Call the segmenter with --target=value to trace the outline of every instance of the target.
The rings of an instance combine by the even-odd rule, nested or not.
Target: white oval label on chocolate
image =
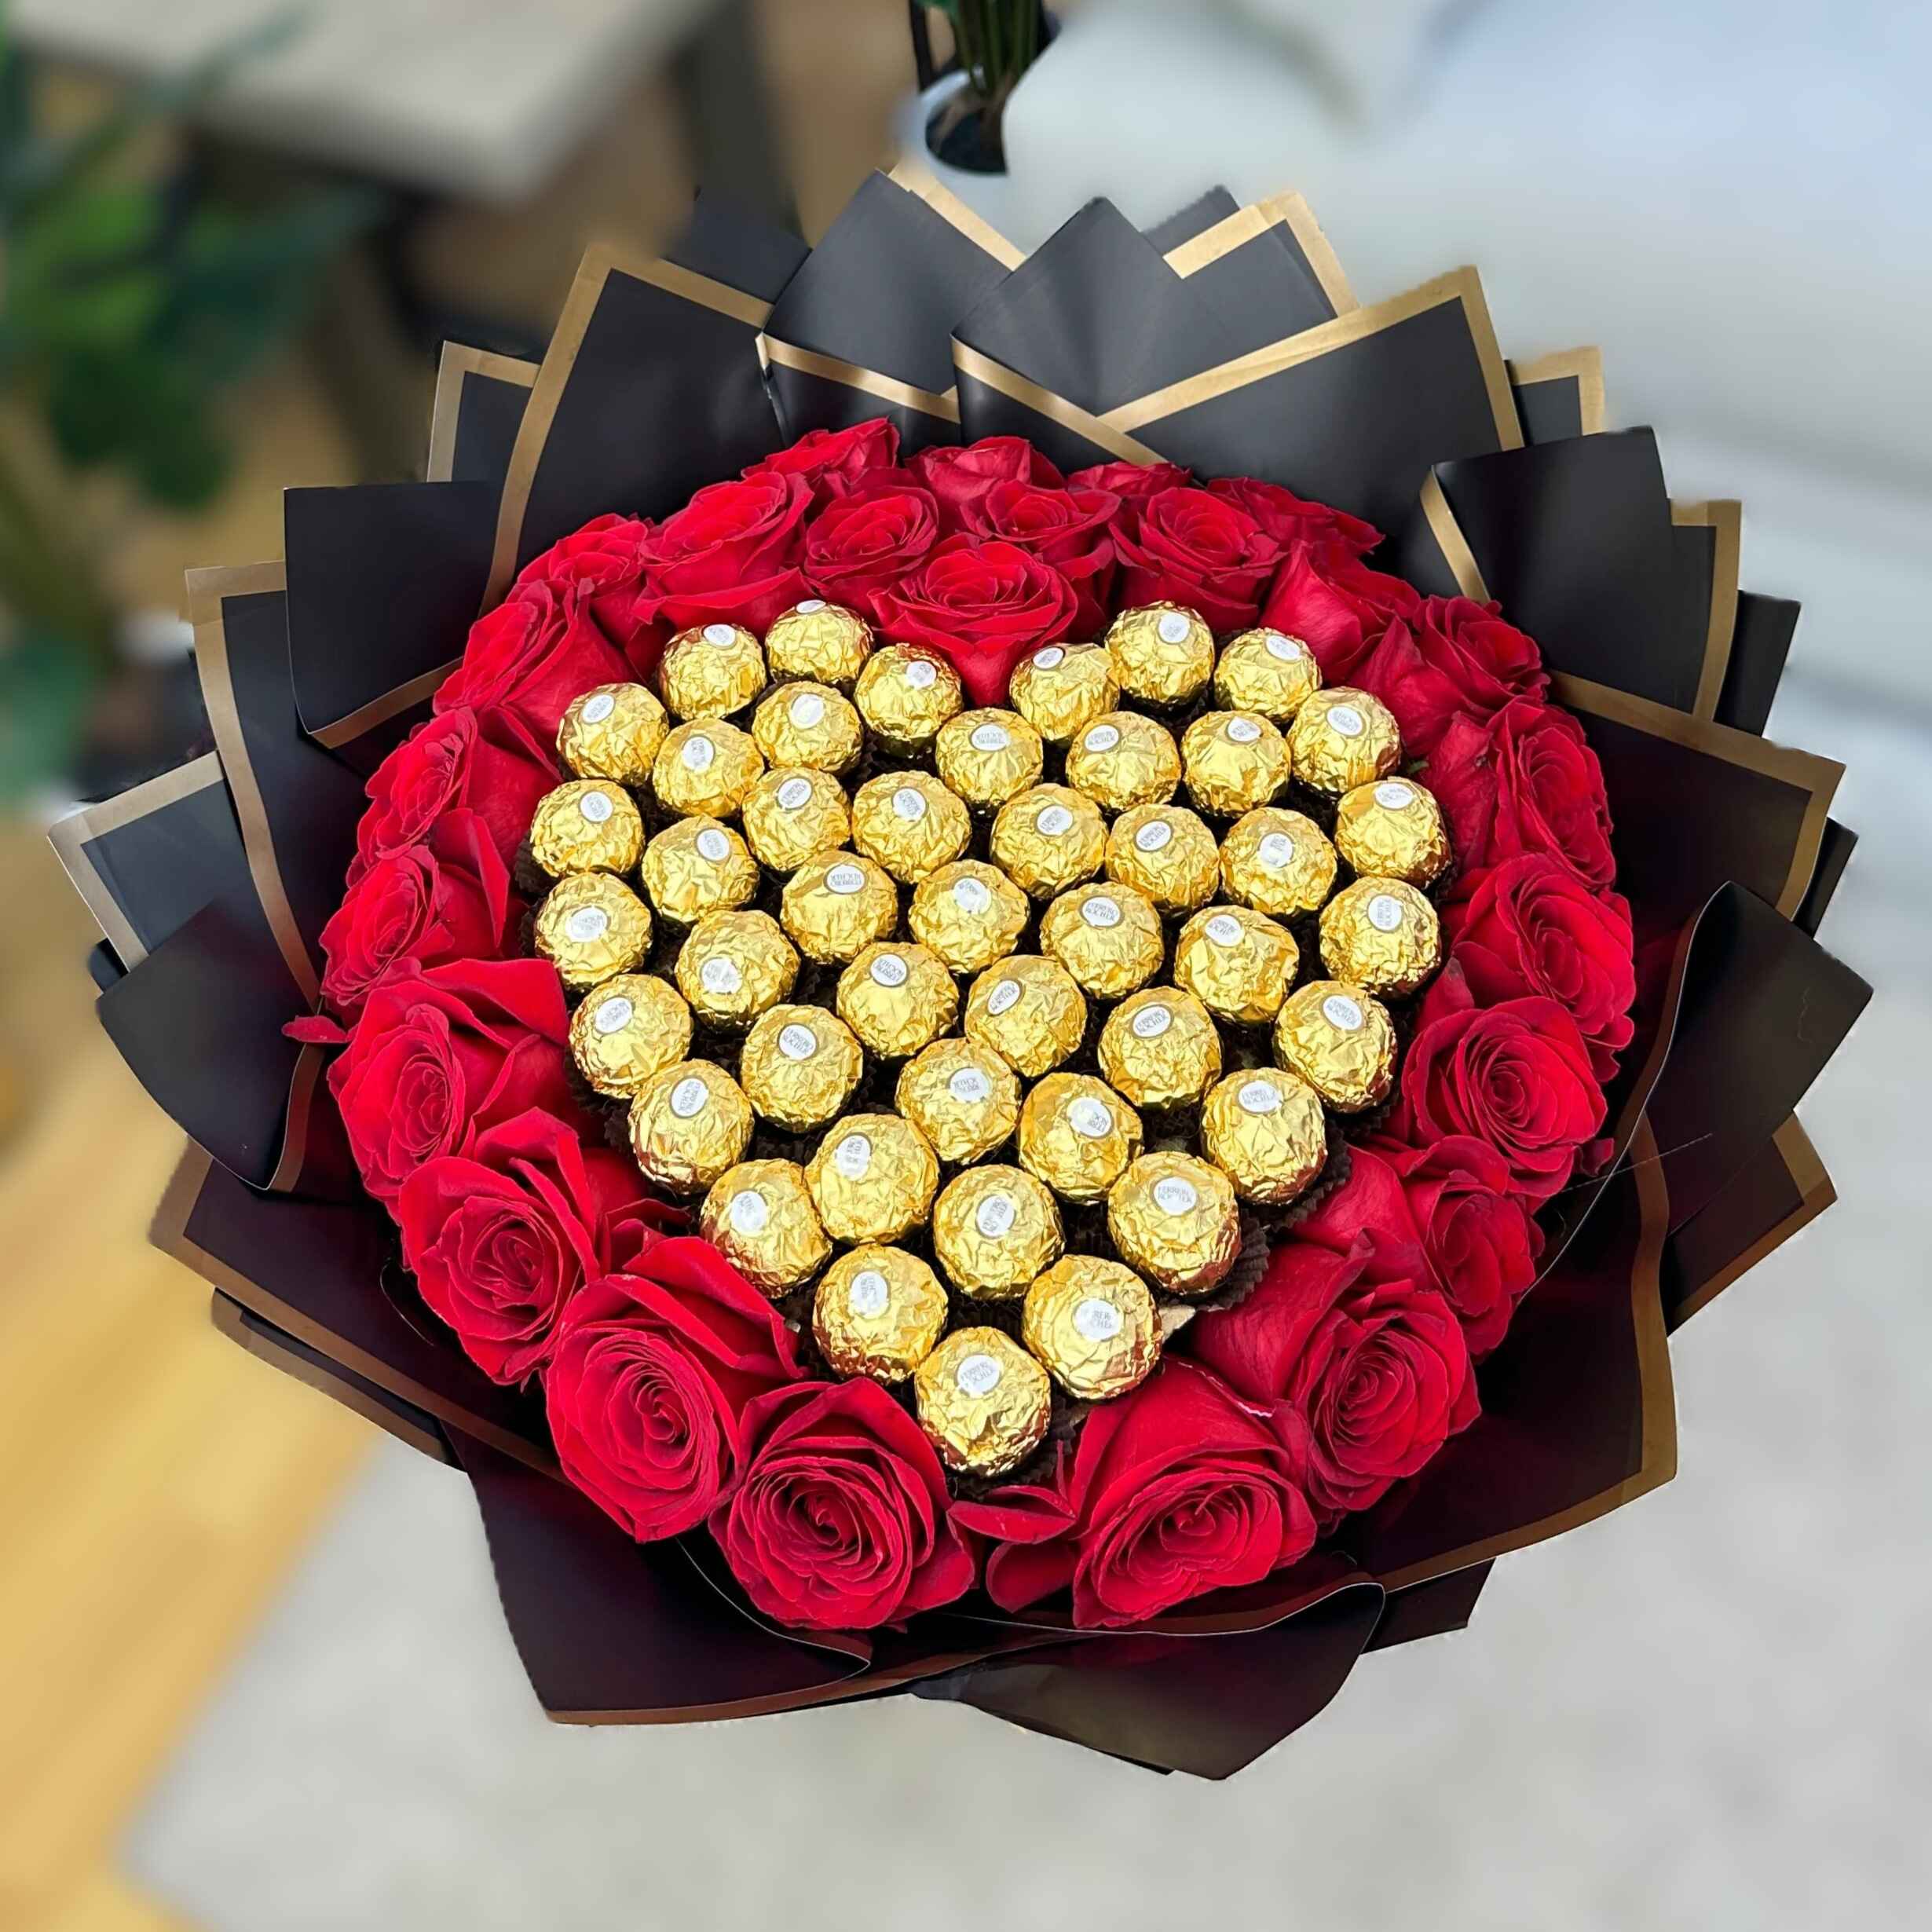
[[[754,1190],[745,1190],[734,1195],[730,1204],[730,1220],[734,1232],[752,1237],[764,1231],[770,1220],[770,1210],[763,1197]]]
[[[728,646],[734,641],[736,632],[734,626],[723,622],[716,622],[704,626],[703,635],[707,642],[715,646]]]
[[[1304,656],[1304,648],[1299,640],[1270,630],[1264,636],[1264,647],[1268,655],[1281,661],[1290,662],[1298,660]]]
[[[969,741],[973,748],[985,753],[993,753],[1003,751],[1009,747],[1012,741],[1010,734],[1004,727],[995,723],[986,723],[975,726],[970,734]]]
[[[825,875],[825,884],[832,892],[842,896],[852,895],[860,891],[865,884],[865,876],[857,866],[847,863],[832,865]]]
[[[1163,849],[1170,843],[1174,836],[1173,828],[1167,821],[1156,818],[1141,825],[1134,834],[1134,843],[1136,849],[1144,854],[1151,854]]]
[[[1169,1176],[1156,1181],[1151,1192],[1155,1204],[1167,1215],[1179,1217],[1193,1213],[1198,1206],[1199,1195],[1193,1184],[1180,1176]]]
[[[1225,728],[1225,735],[1230,741],[1244,745],[1253,743],[1262,736],[1261,725],[1252,719],[1238,716],[1228,720]]]
[[[696,850],[701,857],[711,863],[720,863],[730,858],[731,848],[729,838],[720,828],[704,828],[698,832],[694,841]]]
[[[781,784],[777,793],[778,803],[788,812],[795,811],[805,805],[812,796],[812,785],[809,781],[801,777],[794,777]]]
[[[1264,1079],[1254,1079],[1245,1082],[1238,1091],[1238,1102],[1243,1111],[1253,1115],[1264,1115],[1278,1111],[1283,1103],[1280,1089],[1273,1081]]]
[[[895,953],[882,953],[873,959],[869,966],[869,976],[876,984],[890,990],[905,986],[909,975],[909,969],[905,959]]]
[[[1118,902],[1109,895],[1096,895],[1085,900],[1080,907],[1081,916],[1085,923],[1092,928],[1109,929],[1119,926],[1122,914]]]
[[[1403,923],[1404,910],[1402,902],[1391,894],[1378,894],[1370,897],[1365,911],[1370,923],[1382,933],[1395,931]]]
[[[905,674],[907,682],[915,690],[924,690],[931,687],[938,679],[937,667],[929,660],[921,658],[914,658],[906,664]]]
[[[992,893],[984,882],[976,877],[968,876],[957,880],[953,885],[952,891],[956,906],[963,912],[973,916],[983,915],[992,906]]]
[[[1036,817],[1035,828],[1043,836],[1057,838],[1064,835],[1073,826],[1074,817],[1070,810],[1063,804],[1051,803],[1044,807]]]
[[[1151,1004],[1136,1013],[1130,1023],[1130,1029],[1136,1036],[1144,1040],[1157,1039],[1169,1030],[1173,1023],[1172,1010],[1164,1004]]]
[[[1257,858],[1264,869],[1279,870],[1287,866],[1293,859],[1295,849],[1293,840],[1289,835],[1277,832],[1264,835],[1257,848]]]
[[[719,957],[704,960],[699,969],[700,982],[705,990],[715,994],[726,995],[734,994],[741,990],[743,983],[741,973],[737,964],[728,958]]]
[[[1118,1336],[1124,1325],[1124,1317],[1115,1304],[1096,1297],[1089,1297],[1078,1303],[1071,1320],[1076,1332],[1089,1342],[1108,1342]]]
[[[609,796],[600,791],[591,791],[583,794],[578,803],[581,816],[591,824],[600,825],[610,820],[615,808]]]
[[[799,1063],[812,1057],[818,1050],[818,1043],[816,1036],[806,1025],[789,1023],[779,1032],[778,1044],[780,1052],[789,1059]]]
[[[809,615],[814,614],[827,608],[825,600],[816,597],[803,600],[794,607],[798,614]]]
[[[1337,704],[1326,713],[1326,719],[1332,729],[1345,737],[1352,738],[1360,736],[1366,729],[1366,723],[1361,712],[1352,705]]]
[[[1050,645],[1036,653],[1032,661],[1036,667],[1042,670],[1052,670],[1063,661],[1066,653],[1061,646]]]
[[[1096,1140],[1103,1138],[1114,1131],[1114,1122],[1112,1112],[1104,1102],[1089,1096],[1076,1098],[1068,1107],[1067,1120],[1076,1132],[1085,1139]]]
[[[708,1089],[703,1079],[694,1076],[680,1080],[672,1089],[669,1103],[671,1113],[679,1119],[690,1120],[704,1109],[709,1097]]]
[[[1021,996],[1022,989],[1019,981],[1005,978],[991,989],[986,1003],[986,1011],[993,1016],[1003,1015],[1017,1003]]]
[[[1385,808],[1393,810],[1404,810],[1415,801],[1416,793],[1411,786],[1402,781],[1385,781],[1377,785],[1373,795],[1376,803]]]
[[[1178,610],[1164,613],[1158,620],[1157,632],[1162,641],[1171,644],[1177,644],[1187,640],[1191,634],[1192,626],[1187,615]]]
[[[876,1269],[863,1269],[854,1276],[847,1288],[848,1308],[853,1313],[862,1318],[875,1319],[884,1314],[890,1301],[889,1286],[884,1275]]]
[[[958,1389],[964,1394],[976,1400],[990,1394],[1001,1381],[1002,1373],[999,1363],[990,1353],[977,1352],[965,1356],[960,1363],[954,1375]]]
[[[635,1012],[634,1003],[626,996],[617,995],[606,998],[595,1011],[592,1024],[599,1034],[608,1035],[621,1030],[629,1024]]]
[[[612,716],[616,707],[616,697],[610,693],[604,692],[594,694],[584,701],[579,713],[581,722],[593,724],[601,723]]]
[[[1114,750],[1120,742],[1122,734],[1118,727],[1111,724],[1103,723],[1092,726],[1082,740],[1084,749],[1097,753],[1104,753]]]
[[[1217,944],[1224,947],[1232,946],[1240,942],[1243,936],[1243,929],[1239,920],[1231,915],[1224,913],[1213,916],[1207,921],[1204,929],[1207,936]]]
[[[928,810],[928,801],[922,792],[911,786],[902,786],[895,791],[892,799],[892,810],[898,818],[909,823],[916,823],[923,819]]]
[[[1364,1023],[1363,1010],[1355,999],[1343,994],[1330,994],[1322,1002],[1322,1012],[1330,1024],[1341,1030],[1349,1032],[1359,1031]]]
[[[688,738],[682,748],[681,759],[686,769],[693,772],[701,772],[708,769],[714,762],[716,754],[715,745],[711,739],[701,734]]]
[[[991,1083],[986,1074],[978,1068],[967,1067],[956,1070],[948,1081],[947,1089],[951,1096],[963,1105],[980,1105],[990,1097]]]
[[[862,1178],[869,1170],[872,1158],[872,1143],[865,1135],[853,1132],[844,1137],[833,1151],[833,1165],[840,1174],[848,1179],[855,1180]]]
[[[996,1193],[986,1196],[979,1205],[975,1215],[975,1224],[980,1235],[990,1240],[1004,1237],[1013,1227],[1018,1212],[1015,1202],[1008,1195]]]
[[[611,923],[609,913],[602,907],[592,906],[579,908],[570,913],[565,920],[565,931],[569,939],[579,943],[590,943],[602,939],[608,931]]]
[[[792,701],[789,712],[791,723],[801,730],[812,730],[823,723],[827,710],[823,699],[818,693],[807,692],[800,694]]]

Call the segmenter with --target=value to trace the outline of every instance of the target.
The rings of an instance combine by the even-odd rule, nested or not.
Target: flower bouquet
[[[871,179],[814,251],[705,203],[664,261],[587,260],[540,368],[451,346],[439,381],[426,483],[287,492],[285,562],[190,576],[213,752],[56,831],[107,938],[93,957],[103,1023],[193,1143],[158,1215],[156,1239],[208,1279],[225,1332],[467,1475],[482,1509],[506,1615],[545,1709],[571,1722],[676,1722],[911,1690],[1158,1767],[1227,1776],[1321,1709],[1364,1652],[1462,1626],[1498,1555],[1617,1507],[1674,1470],[1667,1334],[1831,1201],[1794,1110],[1869,994],[1814,939],[1853,838],[1827,814],[1839,768],[1761,737],[1797,610],[1738,588],[1736,505],[1673,503],[1648,430],[1608,431],[1595,352],[1506,363],[1471,270],[1365,307],[1297,199],[1241,208],[1218,191],[1148,234],[1096,202],[1027,258],[920,177]]]

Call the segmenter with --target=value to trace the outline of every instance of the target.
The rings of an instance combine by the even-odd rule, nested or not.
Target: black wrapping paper
[[[1206,190],[1167,218],[1143,231],[1148,242],[1163,256],[1238,213],[1240,205],[1228,188],[1218,185]]]
[[[1606,427],[1605,383],[1601,351],[1593,346],[1562,351],[1525,363],[1509,362],[1509,375],[1525,443],[1534,445],[1601,432]]]
[[[1245,349],[1255,349],[1329,321],[1357,306],[1332,250],[1301,197],[1286,193],[1267,202],[1231,210],[1218,222],[1163,250],[1167,265],[1188,282],[1191,291],[1230,320]]]
[[[1800,612],[1798,602],[1744,591],[1738,596],[1731,649],[1715,715],[1719,722],[1748,732],[1762,733],[1766,728],[1789,653]]]
[[[485,482],[500,492],[539,365],[455,342],[445,342],[439,364],[426,472],[427,481]]]
[[[1857,833],[1834,818],[1827,818],[1813,876],[1802,899],[1792,917],[1800,928],[1815,938],[1820,931],[1859,839]]]

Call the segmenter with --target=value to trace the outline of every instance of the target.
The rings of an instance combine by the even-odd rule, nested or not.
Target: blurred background
[[[1932,293],[1932,14],[1879,0],[1558,4],[1558,0],[1075,0],[1051,12],[997,0],[315,0],[290,13],[243,0],[0,0],[0,1927],[284,1928],[913,1923],[937,1928],[1283,1917],[1363,1927],[1918,1923],[1929,1883],[1932,1300],[1923,1241],[1923,1094],[1932,1073],[1932,394],[1923,344]],[[202,1286],[143,1241],[179,1143],[94,1027],[83,956],[97,936],[45,840],[50,822],[206,748],[183,617],[182,569],[280,555],[281,487],[419,476],[441,342],[536,357],[587,243],[660,246],[701,180],[817,236],[869,167],[914,156],[1023,247],[1101,192],[1149,224],[1220,181],[1244,202],[1291,185],[1308,197],[1364,301],[1475,260],[1511,357],[1601,343],[1612,425],[1656,423],[1674,495],[1744,498],[1743,582],[1806,605],[1769,734],[1849,763],[1836,810],[1864,838],[1822,937],[1878,985],[1877,1000],[1804,1112],[1841,1203],[1684,1333],[1674,1349],[1684,1473],[1642,1506],[1502,1564],[1468,1631],[1377,1657],[1327,1714],[1227,1787],[1154,1779],[946,1707],[905,1700],[716,1727],[595,1732],[547,1728],[510,1652],[465,1486],[214,1335]]]

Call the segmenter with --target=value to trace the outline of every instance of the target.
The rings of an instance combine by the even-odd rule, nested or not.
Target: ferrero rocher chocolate
[[[1223,646],[1216,665],[1214,692],[1220,704],[1228,709],[1257,713],[1280,723],[1292,719],[1308,697],[1322,685],[1319,664],[1304,641],[1265,626],[1241,632]]]
[[[1038,781],[1043,767],[1044,752],[1041,734],[1019,714],[999,708],[961,712],[939,730],[934,751],[939,775],[956,794],[971,805],[984,809],[996,807]]]
[[[701,1211],[701,1231],[753,1285],[774,1299],[810,1282],[832,1252],[800,1166],[785,1160],[751,1160],[731,1166],[712,1184]]]
[[[897,1114],[874,1113],[851,1115],[832,1125],[806,1169],[807,1182],[826,1231],[843,1243],[891,1242],[927,1218],[938,1184],[938,1164],[932,1150],[916,1127]]]
[[[1159,1326],[1152,1298],[1145,1283],[1130,1268],[1111,1259],[1086,1255],[1067,1256],[1036,1279],[1027,1291],[1023,1307],[1023,1337],[1028,1349],[1067,1392],[1080,1400],[1100,1400],[1120,1396],[1143,1381],[1158,1363],[1161,1352]]]
[[[681,631],[671,639],[660,665],[660,682],[666,704],[679,719],[722,718],[748,705],[766,687],[767,675],[764,656],[754,635],[740,625],[715,622]]]
[[[961,710],[964,699],[957,673],[940,653],[920,646],[894,643],[875,650],[867,660],[854,687],[854,701],[867,726],[887,746],[899,752],[917,752],[931,745],[942,726]]]
[[[823,1125],[840,1114],[856,1088],[864,1068],[862,1048],[849,1028],[833,1014],[816,1005],[786,1004],[773,1006],[759,1016],[746,1037],[741,1056],[740,1079],[748,1099],[759,1115],[788,1132],[799,1132]]]
[[[1288,741],[1294,776],[1312,789],[1334,796],[1385,774],[1400,760],[1401,745],[1399,727],[1386,707],[1367,692],[1335,686],[1315,693],[1300,708],[1290,729]]]
[[[768,770],[757,779],[744,800],[741,814],[746,840],[759,862],[778,872],[790,872],[817,854],[843,847],[851,835],[850,819],[844,791],[831,774],[809,768],[795,767]]]
[[[680,725],[667,734],[653,763],[652,789],[661,804],[675,816],[706,815],[721,818],[735,814],[764,767],[763,758],[750,735],[722,719],[708,719]]]
[[[916,885],[939,868],[960,858],[971,838],[971,822],[964,803],[938,780],[918,770],[882,774],[858,787],[851,804],[852,836],[855,847],[902,883]]]
[[[1104,714],[1081,729],[1070,742],[1065,759],[1068,784],[1108,811],[1122,812],[1138,805],[1162,803],[1171,799],[1182,778],[1181,756],[1167,727],[1140,712],[1117,711]]]
[[[1314,912],[1325,903],[1333,889],[1337,872],[1337,855],[1326,836],[1312,820],[1298,812],[1277,807],[1263,807],[1246,813],[1229,829],[1222,843],[1220,862],[1223,880],[1230,895],[1257,912],[1291,917]]]
[[[1085,1202],[1102,1198],[1141,1150],[1142,1123],[1132,1107],[1103,1081],[1088,1074],[1058,1073],[1041,1080],[1028,1093],[1021,1109],[1018,1141],[1019,1158],[1024,1168],[1065,1200]]]
[[[949,1030],[957,1015],[958,992],[953,977],[938,957],[917,942],[882,942],[867,946],[840,975],[836,995],[837,1010],[868,1050],[884,1059],[907,1058]]]
[[[780,913],[785,930],[807,957],[822,963],[851,961],[869,943],[890,936],[897,921],[898,898],[890,877],[873,862],[858,854],[822,854],[798,867],[784,888]]]
[[[1165,957],[1165,940],[1158,910],[1147,895],[1125,884],[1103,884],[1076,887],[1053,900],[1041,918],[1041,942],[1044,953],[1064,966],[1088,994],[1107,1000],[1118,1000],[1147,982],[1158,971]]]
[[[1029,917],[1029,902],[1022,891],[996,866],[969,858],[943,866],[920,882],[912,895],[907,920],[914,937],[935,953],[955,974],[974,973],[1012,953]]]
[[[1095,876],[1101,869],[1106,852],[1107,827],[1093,801],[1067,787],[1048,784],[1037,785],[1005,803],[996,817],[990,840],[993,859],[1020,888],[1036,898],[1047,898]]]
[[[742,907],[756,894],[759,879],[759,869],[737,832],[712,817],[700,816],[676,820],[653,837],[646,847],[640,870],[642,882],[655,910],[675,924],[688,925],[708,912]]]
[[[675,968],[679,990],[697,1016],[720,1027],[743,1028],[786,997],[797,979],[798,954],[770,915],[753,910],[730,910],[705,913],[695,922],[679,952]]]
[[[723,1069],[707,1060],[685,1060],[664,1069],[649,1080],[632,1101],[628,1122],[632,1153],[645,1177],[676,1193],[691,1195],[706,1190],[728,1169],[743,1158],[752,1130],[752,1108],[741,1089]]]
[[[1295,977],[1300,954],[1293,937],[1274,920],[1246,908],[1222,906],[1198,912],[1185,924],[1176,944],[1173,971],[1176,983],[1196,995],[1216,1018],[1237,1024],[1259,1025],[1274,1018]]]
[[[1370,876],[1359,879],[1331,900],[1320,917],[1320,950],[1324,967],[1330,975],[1361,986],[1374,995],[1401,997],[1418,990],[1436,970],[1441,961],[1441,935],[1436,909],[1423,894],[1403,880]]]
[[[869,1244],[851,1250],[835,1260],[819,1282],[814,1303],[814,1334],[826,1364],[841,1377],[864,1375],[887,1384],[908,1378],[936,1345],[944,1330],[949,1305],[945,1290],[925,1262],[899,1248]]]
[[[958,1330],[942,1341],[920,1364],[913,1379],[919,1423],[945,1465],[958,1472],[982,1476],[1002,1475],[1022,1464],[1043,1440],[1051,1418],[1051,1389],[1045,1370],[1003,1332],[987,1326]]]
[[[1160,986],[1132,994],[1110,1015],[1099,1038],[1098,1058],[1102,1073],[1111,1085],[1136,1106],[1154,1109],[1184,1108],[1198,1105],[1221,1070],[1221,1036],[1204,1005],[1192,994],[1176,988]]]
[[[1274,723],[1263,715],[1247,712],[1224,711],[1204,714],[1189,726],[1184,736],[1181,756],[1188,793],[1199,809],[1226,818],[1268,803],[1287,782],[1290,770],[1288,746]]]
[[[855,611],[811,597],[779,616],[767,631],[763,649],[771,672],[774,677],[803,679],[849,690],[860,674],[873,646],[872,627]]]
[[[576,1010],[571,1019],[570,1045],[574,1063],[593,1090],[611,1098],[630,1100],[661,1068],[684,1059],[692,1037],[692,1017],[685,1001],[664,980],[648,974],[620,973],[596,985]]]
[[[1058,962],[1037,956],[1012,956],[981,973],[971,986],[963,1026],[967,1037],[996,1052],[1025,1078],[1037,1079],[1071,1056],[1078,1048],[1086,1026],[1087,1004],[1077,982]]]
[[[1336,848],[1358,873],[1397,878],[1418,887],[1428,885],[1444,871],[1451,854],[1441,810],[1434,796],[1419,784],[1406,778],[1391,777],[1356,787],[1344,796],[1337,810]]]
[[[609,778],[627,786],[642,786],[648,779],[655,754],[668,729],[665,710],[646,686],[638,683],[617,682],[598,686],[580,694],[566,708],[558,728],[558,755],[566,768],[580,777]]]
[[[1117,707],[1118,691],[1108,652],[1098,646],[1050,644],[1037,650],[1014,668],[1008,691],[1011,703],[1048,743],[1064,745],[1085,725]]]
[[[922,1131],[942,1162],[955,1166],[982,1159],[1010,1138],[1017,1126],[1019,1109],[1019,1083],[1011,1067],[993,1050],[967,1038],[937,1039],[914,1056],[900,1071],[895,1096],[897,1109]]]
[[[624,873],[635,865],[643,843],[642,820],[630,794],[611,779],[595,778],[569,781],[547,793],[535,809],[530,830],[530,854],[538,867],[553,877],[592,871]]]
[[[1120,690],[1129,697],[1164,708],[1187,704],[1206,686],[1214,668],[1214,642],[1209,627],[1195,611],[1173,603],[1157,603],[1122,612],[1111,623],[1104,639]]]
[[[1231,1182],[1217,1166],[1194,1155],[1177,1152],[1143,1154],[1130,1166],[1108,1195],[1108,1233],[1123,1260],[1154,1286],[1179,1296],[1198,1296],[1209,1292],[1228,1273],[1239,1253],[1241,1239],[1238,1207]]]
[[[1161,911],[1173,913],[1191,911],[1212,898],[1219,879],[1219,859],[1213,834],[1196,814],[1183,806],[1152,804],[1136,807],[1118,815],[1108,832],[1105,869],[1109,878],[1131,885],[1146,895]]]
[[[857,760],[864,741],[861,717],[850,700],[828,685],[800,681],[778,686],[760,702],[752,719],[752,737],[769,766],[803,767],[836,773],[846,770]]]
[[[1326,1118],[1320,1100],[1312,1088],[1295,1074],[1283,1070],[1266,1068],[1231,1074],[1213,1089],[1202,1112],[1202,1147],[1207,1158],[1228,1175],[1241,1198],[1264,1206],[1285,1206],[1297,1198],[1322,1170],[1326,1158]]]
[[[1045,1185],[1021,1168],[1003,1165],[979,1165],[966,1169],[948,1183],[933,1206],[931,1235],[935,1252],[948,1279],[963,1294],[978,1300],[1015,1297],[1062,1253],[1063,1237],[1059,1209]]]
[[[1393,1084],[1396,1056],[1394,1028],[1384,1007],[1360,987],[1333,980],[1319,980],[1300,987],[1283,1004],[1274,1028],[1274,1055],[1279,1065],[1301,1076],[1331,1109],[1344,1113],[1360,1112],[1385,1099]]]
[[[533,922],[536,951],[554,963],[566,987],[582,990],[638,965],[649,952],[652,934],[651,915],[642,900],[623,882],[608,873],[576,873],[560,881],[542,901]]]

